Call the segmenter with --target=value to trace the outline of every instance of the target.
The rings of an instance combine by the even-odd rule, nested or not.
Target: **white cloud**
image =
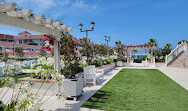
[[[18,6],[24,9],[28,9],[28,8],[33,10],[34,13],[40,13],[47,10],[48,9],[49,9],[55,5],[55,0],[6,0],[9,2],[15,2],[19,5]]]
[[[73,17],[78,16],[89,16],[92,14],[90,13],[95,14],[96,12],[100,12],[99,8],[98,10],[99,6],[97,3],[94,2],[94,3],[89,2],[91,3],[86,2],[86,0],[54,0],[56,1],[56,5],[53,8],[53,10],[50,10],[50,14],[54,16],[53,17],[55,16],[56,18],[64,16],[64,17],[69,16]]]
[[[32,9],[32,13],[37,14],[42,14],[46,16],[47,17],[52,17],[55,21],[58,18],[66,17],[85,16],[91,16],[91,12],[93,16],[96,13],[101,12],[98,2],[93,2],[89,1],[89,2],[85,0],[7,0],[7,2],[16,2],[20,8],[25,9]]]
[[[76,1],[72,3],[72,6],[76,8],[81,8],[88,7],[88,3],[87,5],[83,0],[76,0]]]
[[[58,5],[62,6],[66,6],[71,4],[71,0],[57,0],[56,3]]]

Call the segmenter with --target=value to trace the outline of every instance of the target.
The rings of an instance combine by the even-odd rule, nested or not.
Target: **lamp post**
[[[13,41],[13,57],[14,57],[15,45]]]
[[[82,30],[83,28],[83,24],[80,23],[78,26],[81,32],[86,32],[86,38],[88,38],[88,32],[90,31],[94,31],[95,23],[93,22],[90,23],[91,30],[87,30],[86,28],[86,30]]]
[[[88,29],[84,30],[83,29],[83,24],[81,22],[78,26],[80,30],[80,32],[86,32],[86,40],[88,37],[88,32],[90,31],[94,31],[95,24],[96,23],[92,22],[90,24],[91,29],[89,31]],[[88,64],[90,64],[88,56],[88,49],[87,48],[89,47],[86,47],[87,53],[87,60]],[[87,41],[86,42],[87,44]]]

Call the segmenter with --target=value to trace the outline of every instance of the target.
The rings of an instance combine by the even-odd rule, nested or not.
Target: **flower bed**
[[[99,67],[105,65],[110,64],[114,62],[112,58],[106,58],[103,57],[96,59],[91,62],[91,65],[96,65],[94,66]]]

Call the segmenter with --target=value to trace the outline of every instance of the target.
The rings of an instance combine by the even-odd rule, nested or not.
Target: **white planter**
[[[117,67],[122,67],[122,61],[117,61]]]
[[[67,98],[74,98],[72,99],[77,100],[77,96],[78,97],[82,94],[83,90],[83,76],[79,76],[75,79],[65,79],[64,83],[61,87],[60,89],[66,93]]]

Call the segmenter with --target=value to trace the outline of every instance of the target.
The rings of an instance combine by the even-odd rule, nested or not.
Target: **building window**
[[[8,40],[9,42],[13,42],[13,40]]]
[[[28,43],[28,39],[26,39],[25,38],[24,43]]]
[[[0,51],[2,51],[2,47],[0,47]]]
[[[19,43],[22,44],[22,40],[19,40]]]
[[[34,43],[33,40],[32,41],[30,38],[29,43]]]
[[[0,41],[7,41],[7,39],[0,39]]]

